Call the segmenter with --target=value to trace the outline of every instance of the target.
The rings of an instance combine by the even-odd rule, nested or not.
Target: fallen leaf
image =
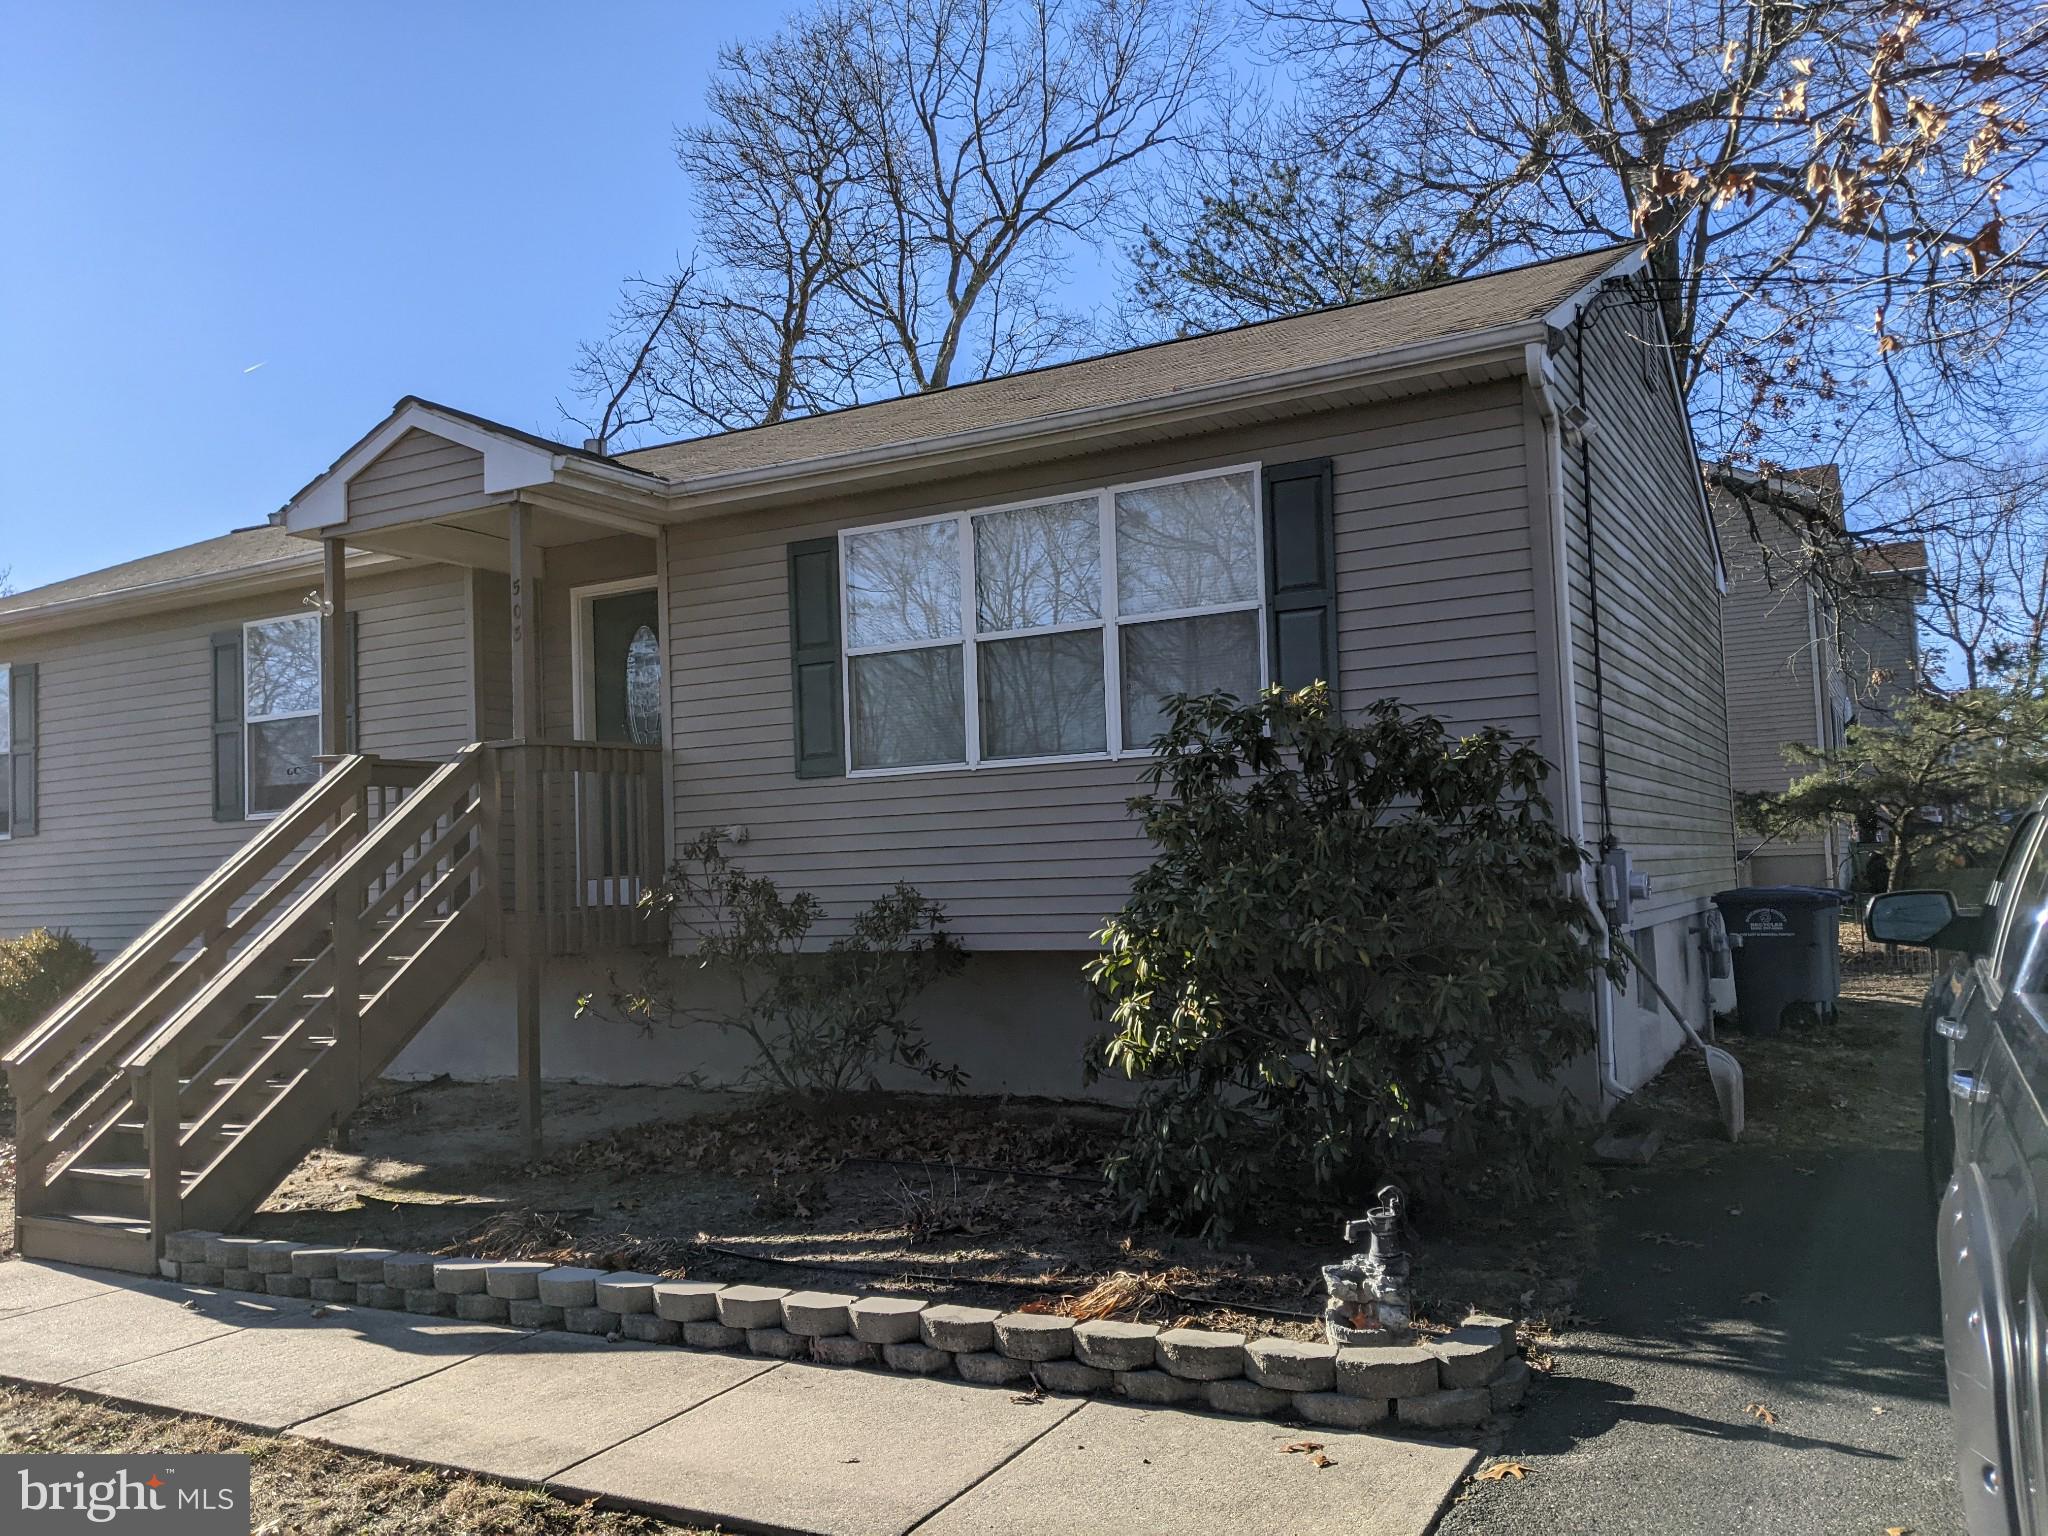
[[[1027,1405],[1036,1405],[1042,1403],[1045,1399],[1043,1387],[1035,1386],[1031,1391],[1013,1395],[1011,1400],[1014,1404]]]
[[[1284,1447],[1283,1454],[1300,1454],[1321,1452],[1324,1443],[1304,1440]]]
[[[1743,1214],[1743,1208],[1739,1206],[1732,1206],[1726,1209],[1729,1216],[1740,1218]]]
[[[1746,1405],[1744,1411],[1766,1426],[1775,1426],[1777,1419],[1776,1414],[1765,1405],[1753,1402]]]
[[[1320,1469],[1336,1465],[1334,1460],[1317,1451],[1309,1457],[1310,1462]]]
[[[1477,1480],[1499,1482],[1510,1478],[1517,1481],[1526,1480],[1530,1469],[1527,1465],[1516,1461],[1505,1461],[1495,1463],[1477,1473]]]
[[[1886,1407],[1881,1405],[1877,1405],[1872,1407],[1871,1411],[1873,1415],[1882,1416],[1888,1411]]]
[[[1916,1536],[1913,1528],[1902,1526],[1886,1527],[1885,1536]]]
[[[1771,1294],[1761,1290],[1757,1290],[1744,1295],[1742,1300],[1745,1305],[1763,1305],[1771,1302],[1775,1299]]]

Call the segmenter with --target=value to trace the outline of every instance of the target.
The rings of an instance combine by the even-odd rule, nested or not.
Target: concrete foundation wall
[[[965,1067],[967,1092],[1060,1097],[1115,1096],[1116,1085],[1104,1081],[1090,1094],[1083,1082],[1082,1047],[1104,1027],[1091,1017],[1089,989],[1082,975],[1083,956],[1074,953],[977,952],[963,972],[926,992],[915,1011],[939,1060]],[[542,1062],[547,1079],[610,1084],[667,1084],[700,1072],[714,1086],[734,1083],[751,1058],[750,1042],[710,1026],[658,1027],[648,1035],[631,1026],[575,1016],[578,995],[603,989],[610,970],[627,979],[639,977],[643,956],[624,953],[551,960],[544,974]],[[395,1061],[389,1075],[419,1079],[445,1073],[459,1080],[505,1079],[515,1074],[514,975],[509,961],[487,961]],[[890,1088],[930,1086],[924,1077],[901,1071],[883,1077]],[[665,960],[679,986],[692,977],[687,959]],[[716,1006],[716,993],[705,991],[702,1005]]]

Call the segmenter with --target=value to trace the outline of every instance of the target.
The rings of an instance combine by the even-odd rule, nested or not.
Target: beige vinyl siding
[[[384,453],[350,480],[347,492],[348,516],[353,520],[402,511],[409,518],[430,516],[439,510],[471,505],[484,494],[483,457],[478,451],[413,428],[405,433]]]
[[[574,718],[575,670],[572,601],[574,588],[644,576],[651,587],[656,579],[654,540],[639,535],[623,535],[548,548],[540,599],[541,626],[542,736],[558,739],[583,738]]]
[[[1844,652],[1849,684],[1858,704],[1859,721],[1869,724],[1886,723],[1896,704],[1913,693],[1920,666],[1917,632],[1917,582],[1911,577],[1871,577],[1868,590],[1858,595],[1844,618]]]
[[[1610,833],[1652,879],[1647,915],[1691,905],[1734,882],[1727,723],[1718,627],[1719,591],[1699,480],[1675,390],[1661,355],[1640,339],[1655,316],[1629,299],[1609,297],[1584,327],[1584,401],[1593,421],[1589,452],[1594,492],[1590,567],[1580,450],[1563,444],[1568,590],[1582,787],[1589,842]],[[1576,343],[1568,335],[1555,365],[1570,399],[1580,394]],[[1598,666],[1595,660],[1593,581],[1598,583]],[[1604,762],[1609,812],[1604,826],[1600,782]]]
[[[840,913],[903,878],[946,905],[954,929],[977,948],[1085,948],[1149,855],[1125,803],[1137,791],[1142,759],[926,772],[867,779],[797,780],[793,774],[785,563],[787,543],[857,526],[1249,461],[1273,464],[1328,455],[1334,459],[1342,701],[1352,711],[1390,692],[1463,728],[1495,722],[1532,737],[1540,728],[1526,474],[1518,387],[1500,385],[1412,399],[1296,423],[1217,435],[1198,444],[1131,450],[1076,463],[825,505],[789,507],[677,529],[669,539],[669,659],[674,822],[678,840],[710,827],[747,829],[737,855],[749,869],[814,892]]]
[[[39,833],[0,843],[0,935],[43,925],[69,928],[104,957],[115,953],[237,848],[260,824],[215,822],[212,813],[210,635],[250,620],[297,612],[319,578],[310,568],[303,584],[234,601],[0,642],[0,661],[39,663]],[[468,680],[461,637],[461,574],[444,566],[353,578],[350,597],[361,613],[358,638],[364,744],[370,751],[441,756],[466,740]],[[452,652],[440,643],[451,632],[459,638]]]

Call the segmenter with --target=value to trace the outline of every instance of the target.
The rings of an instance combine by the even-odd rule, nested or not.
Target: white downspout
[[[1525,349],[1525,366],[1544,427],[1547,514],[1551,558],[1550,589],[1558,647],[1557,657],[1558,695],[1562,708],[1560,739],[1567,792],[1560,797],[1568,835],[1583,846],[1586,842],[1586,819],[1579,742],[1578,693],[1570,599],[1561,414],[1552,391],[1557,387],[1550,376],[1548,346],[1534,342]],[[1619,1080],[1614,1017],[1615,1000],[1612,979],[1603,971],[1594,979],[1592,999],[1596,1032],[1596,1063],[1603,1115],[1632,1092]],[[1607,949],[1607,917],[1600,904],[1596,872],[1589,869],[1580,873],[1586,902],[1598,925],[1603,949]]]

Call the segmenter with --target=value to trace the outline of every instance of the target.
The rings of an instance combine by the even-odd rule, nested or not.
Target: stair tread
[[[18,1218],[23,1222],[63,1222],[112,1230],[133,1232],[146,1235],[150,1228],[146,1218],[113,1214],[75,1211],[71,1212],[40,1212]]]

